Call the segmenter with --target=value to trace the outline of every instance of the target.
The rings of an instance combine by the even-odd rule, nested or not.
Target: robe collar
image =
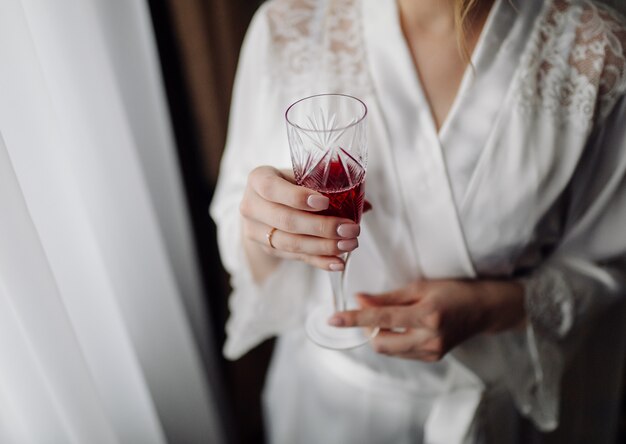
[[[396,164],[403,202],[414,248],[420,267],[420,274],[427,278],[475,277],[475,272],[466,246],[454,201],[440,141],[434,126],[432,116],[421,87],[399,24],[398,10],[394,0],[363,0],[363,29],[368,61],[374,87],[374,96],[383,111],[389,147]]]
[[[511,88],[510,81],[516,70],[526,43],[527,31],[518,29],[527,25],[529,13],[523,10],[535,8],[540,0],[530,0],[517,5],[508,1],[496,0],[472,56],[472,66],[467,69],[452,107],[441,129],[437,132],[432,114],[416,72],[408,46],[402,33],[396,0],[363,0],[363,31],[369,68],[374,88],[374,97],[383,112],[389,146],[395,162],[413,242],[423,276],[430,278],[461,277],[475,277],[476,273],[465,240],[459,210],[467,196],[466,191],[483,163],[481,157],[490,141],[490,136],[497,125],[505,102]]]

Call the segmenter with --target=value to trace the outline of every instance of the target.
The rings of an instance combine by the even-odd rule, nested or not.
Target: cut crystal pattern
[[[335,112],[325,110],[321,108],[306,117],[306,127],[295,125],[288,125],[293,167],[297,183],[312,189],[328,191],[337,191],[350,188],[362,182],[364,177],[366,156],[364,148],[365,144],[363,128],[357,123],[357,118],[353,117],[346,121],[342,121]]]

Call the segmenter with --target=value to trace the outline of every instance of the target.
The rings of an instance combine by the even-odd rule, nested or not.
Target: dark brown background
[[[227,316],[228,279],[220,263],[215,236],[215,227],[208,212],[218,173],[219,162],[225,141],[231,92],[240,47],[248,24],[262,0],[149,0],[154,27],[185,186],[208,305],[218,349],[222,347],[224,339],[224,326]],[[263,430],[260,409],[260,393],[273,343],[268,342],[234,363],[227,361],[220,355],[213,358],[219,361],[223,386],[220,396],[220,411],[231,443],[263,443]]]

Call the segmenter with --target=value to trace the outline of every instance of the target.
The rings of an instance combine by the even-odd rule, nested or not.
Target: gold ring
[[[266,233],[266,237],[269,245],[272,249],[275,249],[275,247],[272,242],[272,237],[277,229],[278,228],[273,227],[270,231]]]

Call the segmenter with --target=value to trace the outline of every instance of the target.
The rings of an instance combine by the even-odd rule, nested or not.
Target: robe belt
[[[486,390],[483,382],[450,354],[445,359],[449,365],[440,390],[413,384],[409,381],[402,381],[375,371],[339,352],[320,348],[306,340],[307,346],[321,365],[348,385],[357,385],[366,390],[382,393],[397,393],[406,396],[415,396],[428,397],[432,399],[431,409],[424,425],[424,444],[464,444],[471,441],[470,433],[474,424],[475,417]]]

